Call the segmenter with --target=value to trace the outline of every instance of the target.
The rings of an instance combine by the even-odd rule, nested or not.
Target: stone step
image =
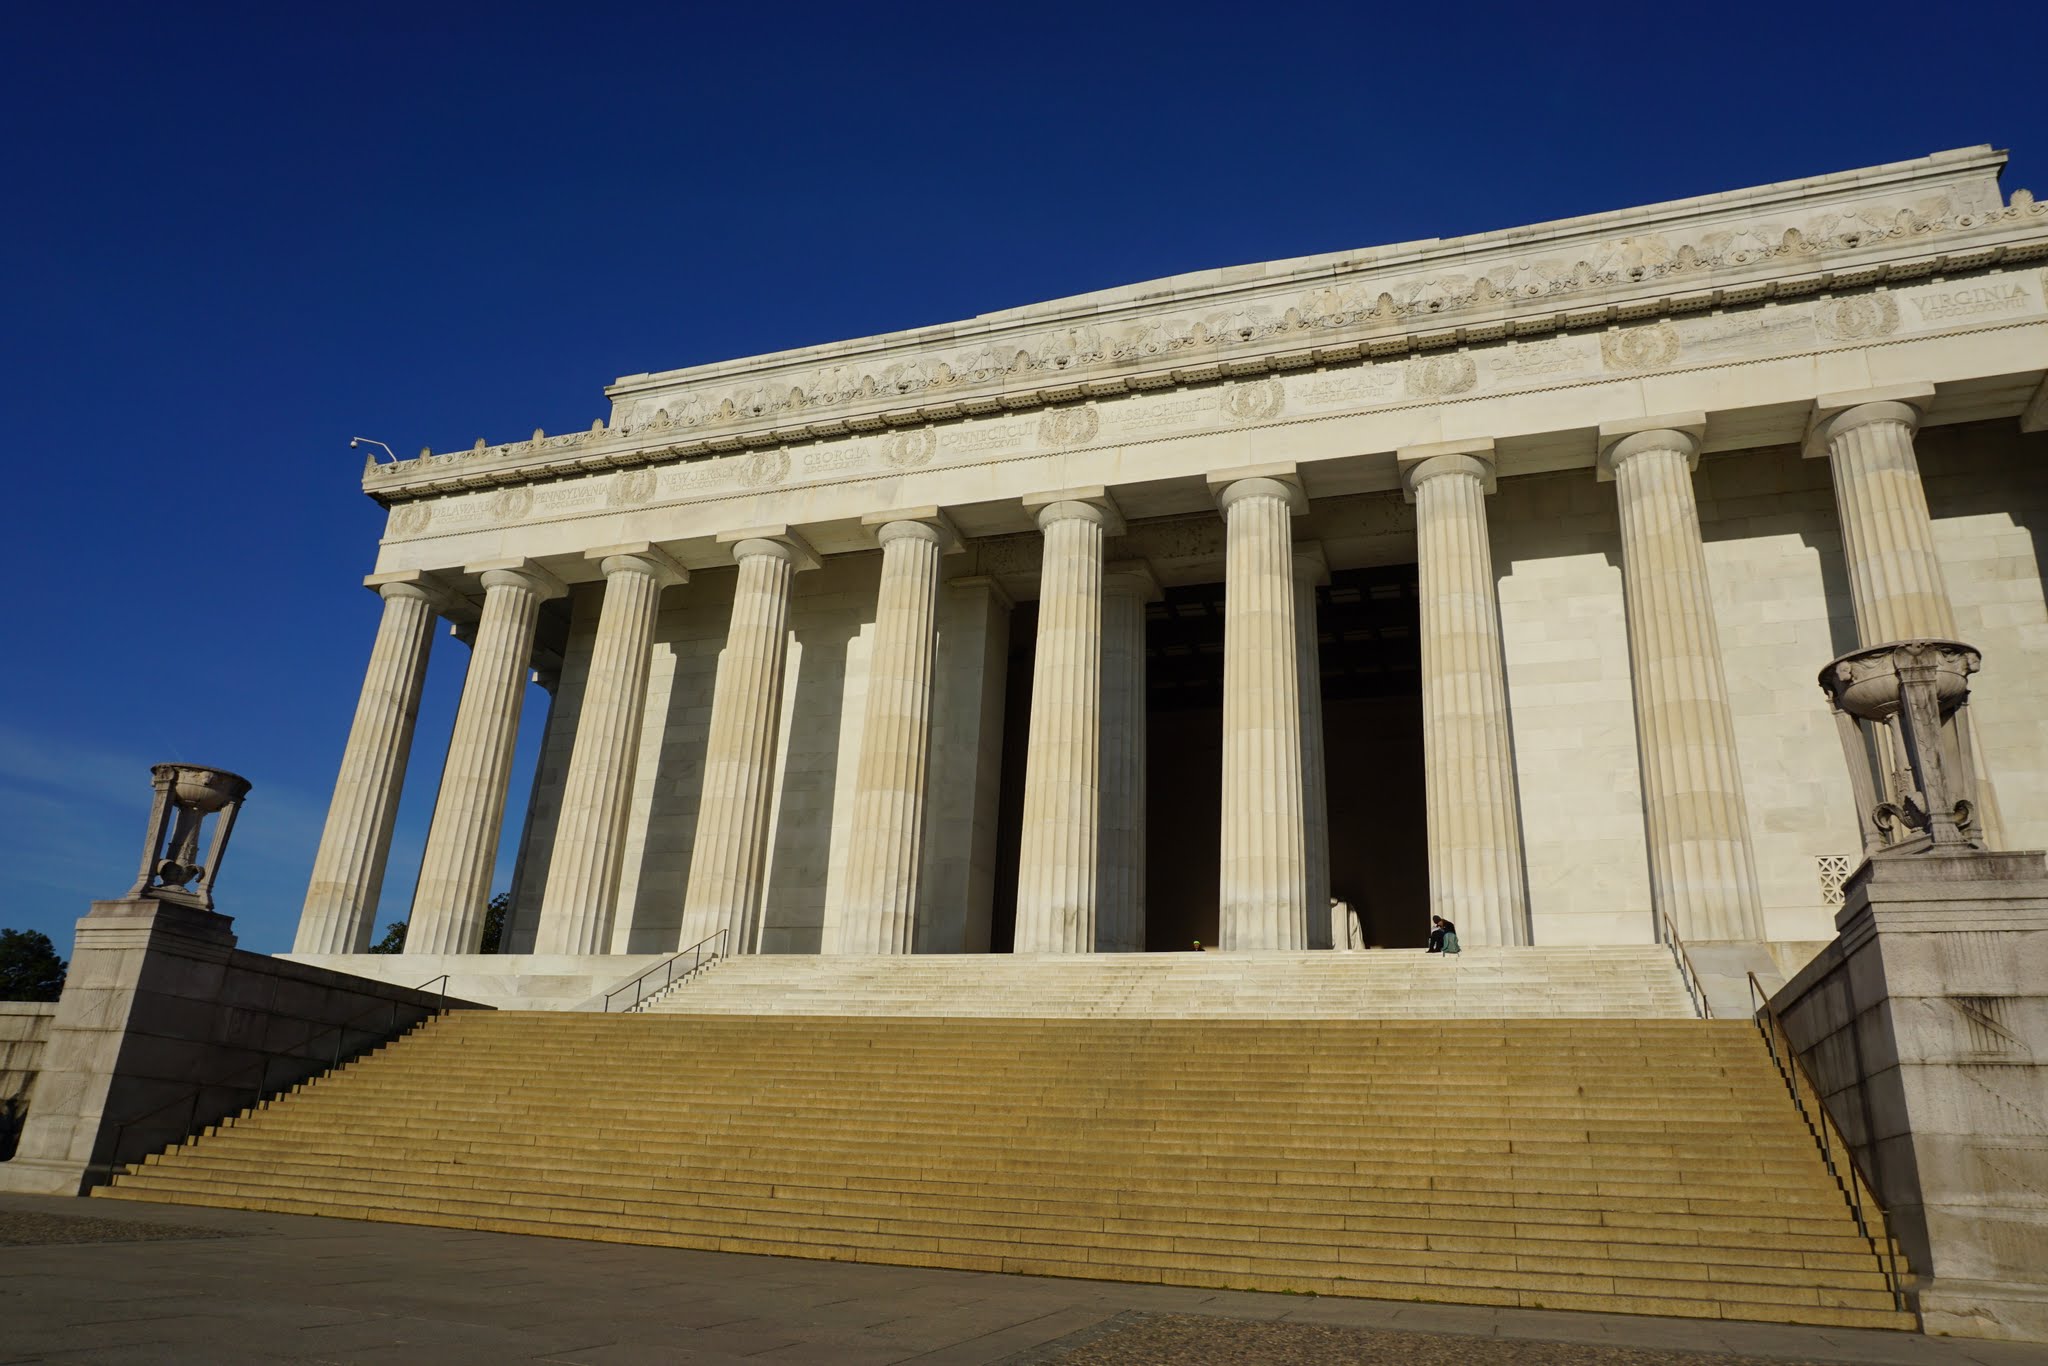
[[[1229,953],[907,955],[741,955],[727,958],[644,1004],[648,1012],[700,1014],[752,1013],[1080,1018],[1689,1018],[1694,1012],[1668,950],[1654,946],[1478,948],[1451,957],[1410,950]]]
[[[1326,1293],[1900,1327],[1871,1244],[1859,1236],[1750,1025],[1686,1021],[1070,1020],[467,1013],[451,1016],[137,1167],[104,1195],[735,1251]]]

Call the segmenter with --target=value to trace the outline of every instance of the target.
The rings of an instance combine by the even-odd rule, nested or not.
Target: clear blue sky
[[[359,493],[358,433],[409,452],[588,426],[615,376],[906,327],[1192,269],[1506,227],[1990,143],[2013,151],[2006,186],[2048,191],[2048,110],[2038,78],[2048,4],[1807,7],[1231,5],[402,5],[18,5],[1,27],[0,402],[10,446],[8,666],[0,674],[0,926],[45,929],[64,950],[89,899],[125,892],[139,855],[149,763],[176,758],[232,767],[256,783],[219,890],[246,948],[286,949],[378,614],[365,590],[383,514]],[[405,914],[466,651],[437,646],[380,924]],[[516,832],[540,716],[531,706],[508,827]]]

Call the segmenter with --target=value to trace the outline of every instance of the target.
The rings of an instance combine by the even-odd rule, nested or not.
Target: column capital
[[[1033,514],[1039,528],[1043,530],[1055,522],[1076,519],[1094,521],[1102,527],[1105,536],[1123,535],[1127,527],[1118,505],[1103,485],[1091,485],[1052,490],[1026,495],[1020,501],[1025,510]]]
[[[415,597],[424,601],[438,614],[454,620],[473,620],[478,613],[475,605],[435,574],[419,570],[407,570],[371,574],[364,577],[362,585],[386,599],[396,596]]]
[[[1807,459],[1826,458],[1833,439],[1857,428],[1877,422],[1898,422],[1915,431],[1936,394],[1932,383],[1917,381],[1860,390],[1818,395],[1810,418],[1802,453]]]
[[[1480,479],[1484,493],[1492,494],[1497,487],[1497,464],[1494,441],[1490,439],[1465,440],[1423,444],[1397,450],[1396,459],[1405,498],[1411,503],[1415,501],[1417,487],[1428,480],[1446,474],[1467,474]]]
[[[949,516],[934,504],[864,514],[861,519],[862,527],[872,532],[879,544],[886,545],[889,541],[905,536],[931,541],[939,546],[942,554],[955,553],[963,548],[961,536]]]
[[[567,585],[557,576],[533,560],[521,557],[508,557],[472,563],[465,566],[465,572],[477,575],[486,589],[496,586],[511,586],[521,588],[544,600],[560,597],[568,593]]]
[[[1135,596],[1146,602],[1159,601],[1164,594],[1148,562],[1142,559],[1126,559],[1106,563],[1103,568],[1102,589],[1105,595],[1113,594]]]
[[[1294,543],[1292,550],[1292,573],[1298,585],[1305,581],[1314,586],[1320,586],[1330,583],[1330,573],[1326,555],[1322,543],[1318,541],[1302,541]]]
[[[1654,450],[1675,451],[1686,458],[1689,469],[1696,469],[1707,423],[1705,412],[1689,412],[1615,423],[1602,423],[1598,430],[1597,472],[1600,482],[1612,482],[1619,466],[1634,455]]]
[[[583,556],[587,561],[598,561],[601,572],[608,577],[616,573],[642,573],[652,576],[664,587],[687,583],[689,576],[688,570],[670,554],[650,542],[640,541],[588,549]]]
[[[716,538],[718,544],[731,546],[735,562],[749,557],[764,555],[782,559],[790,563],[795,571],[813,570],[819,568],[821,560],[805,538],[784,523],[719,533]]]
[[[1308,497],[1296,464],[1292,462],[1273,462],[1262,464],[1233,467],[1212,471],[1206,475],[1207,486],[1217,503],[1218,511],[1225,514],[1233,503],[1245,497],[1261,495],[1281,497],[1288,503],[1291,515],[1304,515],[1308,510]]]

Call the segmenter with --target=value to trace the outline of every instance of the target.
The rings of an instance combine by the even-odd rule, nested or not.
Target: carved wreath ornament
[[[1462,353],[1419,358],[1409,362],[1407,379],[1410,392],[1419,396],[1445,396],[1470,391],[1477,384],[1477,366],[1472,356]]]
[[[1246,423],[1268,420],[1278,415],[1285,405],[1286,393],[1284,386],[1277,380],[1269,378],[1255,382],[1232,385],[1224,394],[1223,407],[1233,422]]]
[[[1646,369],[1669,364],[1677,359],[1680,349],[1680,337],[1676,328],[1667,322],[1609,332],[1601,338],[1603,361],[1610,367],[1622,369]]]
[[[1040,423],[1040,440],[1049,445],[1066,446],[1078,444],[1092,439],[1100,428],[1100,416],[1094,404],[1077,408],[1056,409],[1045,414]]]
[[[533,489],[526,487],[503,488],[490,496],[487,506],[489,514],[493,519],[502,522],[514,521],[525,517],[532,508],[534,499]]]
[[[894,433],[884,443],[883,456],[887,463],[896,468],[903,469],[916,468],[928,464],[937,452],[937,435],[931,428],[915,430]]]
[[[615,476],[607,497],[608,504],[615,507],[627,507],[638,506],[649,501],[656,491],[657,475],[655,470],[641,469],[622,472]]]
[[[1898,329],[1899,315],[1896,301],[1888,291],[1828,300],[1816,307],[1815,322],[1821,334],[1831,339],[1850,341],[1890,335]]]
[[[790,455],[785,449],[756,451],[745,458],[737,472],[737,479],[742,485],[752,488],[768,487],[781,483],[788,475],[790,468]]]

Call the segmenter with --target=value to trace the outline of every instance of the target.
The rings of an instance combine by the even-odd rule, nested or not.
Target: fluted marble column
[[[393,826],[408,762],[437,615],[437,594],[416,572],[402,575],[373,575],[365,582],[382,596],[383,611],[317,853],[293,949],[302,954],[359,953],[368,950],[388,860]]]
[[[1957,626],[1936,551],[1933,529],[1913,442],[1925,404],[1933,398],[1932,385],[1915,385],[1894,390],[1821,397],[1820,412],[1833,413],[1816,423],[1809,454],[1826,453],[1831,468],[1860,645],[1867,646],[1914,638],[1956,639]],[[1996,847],[2002,823],[1989,758],[1975,734],[1974,715],[1966,708],[1960,715],[1977,780],[1977,832]]]
[[[783,527],[720,538],[732,544],[738,571],[727,643],[717,672],[695,838],[685,899],[680,945],[687,948],[723,930],[729,933],[719,951],[729,954],[753,953],[758,947],[786,655],[793,574],[818,564],[805,542]]]
[[[1330,913],[1329,833],[1316,589],[1330,580],[1327,562],[1319,542],[1296,543],[1293,556],[1296,616],[1296,653],[1301,722],[1305,854],[1307,862],[1307,904],[1309,908],[1309,948],[1344,947],[1348,931],[1337,927]]]
[[[1093,952],[1098,944],[1101,837],[1103,541],[1122,530],[1122,522],[1104,489],[1092,488],[1026,498],[1045,537],[1029,729],[1014,945],[1015,952]]]
[[[1704,417],[1677,427],[1628,432],[1603,430],[1602,471],[1613,475],[1618,499],[1628,633],[1654,905],[1686,941],[1763,940],[1765,933],[1736,743],[1692,480]]]
[[[1304,786],[1297,618],[1291,522],[1307,503],[1290,470],[1274,476],[1210,477],[1227,527],[1219,944],[1225,949],[1302,949],[1312,942]]]
[[[1399,453],[1404,483],[1416,506],[1423,692],[1425,790],[1432,913],[1455,922],[1465,943],[1480,945],[1516,945],[1530,942],[1501,638],[1485,506],[1495,476],[1490,441],[1415,448]]]
[[[1147,705],[1146,605],[1160,597],[1159,586],[1144,560],[1111,562],[1104,570],[1102,616],[1101,836],[1096,947],[1103,951],[1138,952],[1145,947]]]
[[[853,805],[846,894],[838,929],[838,952],[854,954],[907,954],[913,950],[928,787],[937,603],[941,556],[958,545],[958,535],[942,512],[933,507],[870,515],[862,520],[876,531],[883,557]]]
[[[406,953],[475,953],[479,947],[495,863],[524,694],[541,602],[567,591],[558,578],[531,561],[512,560],[473,566],[486,592],[435,807],[405,943]]]
[[[1920,409],[1904,401],[1873,401],[1850,407],[1819,424],[1817,433],[1828,452],[1860,642],[1867,645],[1914,638],[1955,638],[1954,616],[1939,567],[1930,517],[1912,440],[1920,419]]]
[[[592,550],[585,557],[598,560],[604,577],[603,598],[550,853],[535,948],[538,953],[589,955],[609,952],[648,684],[652,645],[663,587],[687,581],[687,571],[665,552],[648,543],[637,543]]]

